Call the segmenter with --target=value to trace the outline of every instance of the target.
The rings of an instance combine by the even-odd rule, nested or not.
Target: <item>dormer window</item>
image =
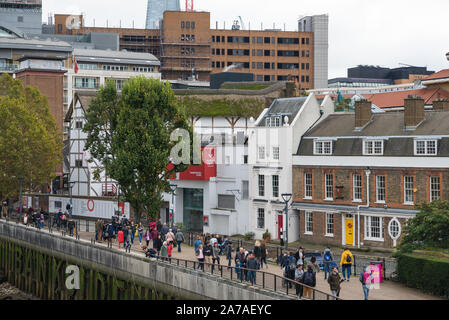
[[[383,144],[383,140],[365,140],[363,146],[363,154],[366,155],[383,155],[383,150],[384,148]]]
[[[281,117],[279,116],[274,116],[266,118],[266,126],[269,127],[280,127],[281,123]]]
[[[332,153],[332,141],[315,141],[314,144],[314,154],[319,155],[331,155]]]
[[[414,154],[419,156],[422,155],[437,155],[438,151],[437,144],[437,140],[415,140],[414,143]]]

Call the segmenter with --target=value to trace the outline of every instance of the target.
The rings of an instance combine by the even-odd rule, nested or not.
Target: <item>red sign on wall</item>
[[[217,173],[216,156],[216,151],[215,147],[209,146],[205,146],[207,147],[202,147],[202,165],[190,165],[187,170],[179,174],[179,180],[184,180],[191,181],[189,180],[198,181],[209,181],[211,177],[216,177]]]

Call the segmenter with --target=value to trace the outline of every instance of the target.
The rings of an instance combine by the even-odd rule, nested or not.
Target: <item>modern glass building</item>
[[[147,12],[146,23],[146,29],[160,29],[160,20],[162,20],[164,11],[180,11],[180,0],[148,0]]]

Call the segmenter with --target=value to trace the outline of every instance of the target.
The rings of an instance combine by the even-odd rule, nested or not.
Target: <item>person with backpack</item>
[[[308,271],[304,272],[303,279],[302,283],[308,287],[303,287],[303,295],[309,299],[313,299],[313,289],[316,285],[316,273],[314,272],[311,264],[307,264],[307,270]]]
[[[338,297],[341,289],[341,282],[345,281],[343,280],[342,280],[340,275],[338,272],[338,268],[335,266],[333,266],[328,278],[327,281],[330,286],[330,288],[332,295]]]
[[[302,262],[299,262],[297,265],[295,272],[295,280],[298,282],[302,283],[303,279],[304,271]],[[296,294],[298,297],[298,299],[301,299],[303,294],[303,286],[299,284],[296,284]]]
[[[369,290],[370,290],[372,285],[374,282],[374,278],[372,274],[373,272],[369,266],[367,266],[363,268],[361,273],[360,274],[359,280],[362,284],[362,288],[364,293],[364,300],[368,300]]]
[[[327,246],[323,253],[323,258],[324,276],[324,280],[327,280],[327,276],[328,272],[330,275],[331,271],[331,265],[334,259],[331,251],[329,247],[330,246]]]
[[[288,257],[285,275],[286,273],[286,278],[293,280],[295,279],[295,273],[297,266],[296,259],[293,254],[294,253],[290,252]],[[293,285],[292,282],[288,282],[289,289],[290,287],[291,289]]]
[[[342,267],[343,280],[347,280],[349,283],[350,279],[351,272],[351,268],[353,261],[353,256],[349,249],[347,248],[345,248],[343,253],[342,254],[340,264]],[[346,277],[347,274],[347,279]]]

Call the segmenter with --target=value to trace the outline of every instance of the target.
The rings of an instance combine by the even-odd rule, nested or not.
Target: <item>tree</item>
[[[421,247],[449,248],[449,201],[435,201],[437,202],[423,203],[418,206],[419,210],[420,210],[415,217],[409,220],[407,225],[404,229],[404,236],[401,242],[400,249],[403,251],[409,251]]]
[[[0,192],[3,197],[9,197],[18,194],[19,189],[18,176],[24,176],[23,186],[25,190],[36,191],[43,185],[48,185],[54,177],[54,171],[62,160],[62,134],[58,129],[55,121],[49,110],[47,97],[41,94],[38,89],[29,87],[24,88],[22,82],[4,73],[0,78]]]
[[[86,146],[92,156],[101,162],[108,176],[117,181],[125,201],[129,202],[134,209],[137,222],[145,211],[150,219],[154,219],[159,212],[162,204],[162,192],[170,192],[169,179],[175,172],[187,170],[187,165],[176,165],[168,169],[171,150],[178,141],[170,141],[170,135],[176,129],[181,128],[187,130],[191,137],[192,129],[182,108],[176,100],[169,83],[165,84],[158,80],[139,77],[129,79],[123,86],[121,96],[118,96],[113,84],[109,83],[99,91],[97,98],[93,100],[86,115],[87,123],[83,129],[88,135]]]

